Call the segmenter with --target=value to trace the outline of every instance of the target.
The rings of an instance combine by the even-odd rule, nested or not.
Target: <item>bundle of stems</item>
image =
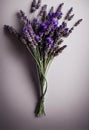
[[[75,14],[71,14],[73,10],[73,8],[71,7],[66,14],[61,24],[59,21],[63,17],[62,8],[64,4],[64,3],[59,4],[59,5],[55,12],[53,5],[50,10],[47,13],[47,6],[46,4],[42,6],[41,5],[41,1],[42,0],[38,0],[38,2],[35,1],[37,0],[33,0],[31,6],[31,13],[34,13],[37,9],[41,6],[41,8],[38,14],[36,19],[36,17],[32,20],[28,19],[24,12],[21,10],[19,11],[17,15],[20,20],[22,27],[21,32],[18,33],[12,26],[4,25],[4,29],[9,32],[9,33],[15,37],[22,43],[23,43],[34,59],[37,65],[38,71],[39,72],[40,86],[41,93],[40,94],[40,98],[37,105],[36,109],[35,114],[37,117],[40,116],[45,115],[44,104],[44,100],[47,89],[47,85],[46,74],[49,66],[55,57],[59,55],[67,46],[68,45],[65,45],[61,46],[65,38],[66,38],[71,34],[75,27],[79,25],[82,20],[83,19],[80,19],[76,22],[74,24],[71,28],[68,28],[67,23],[69,21],[73,19],[74,15]]]

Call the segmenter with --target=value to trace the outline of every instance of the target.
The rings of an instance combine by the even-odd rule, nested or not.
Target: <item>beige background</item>
[[[34,61],[31,57],[26,51],[23,47],[19,46],[18,42],[12,40],[4,33],[3,29],[3,25],[6,24],[14,26],[19,31],[19,27],[18,20],[16,16],[16,12],[20,9],[24,10],[29,16],[29,18],[33,18],[29,14],[29,10],[31,2],[30,0],[0,0],[0,122],[1,130],[59,130],[85,130],[89,129],[88,123],[89,115],[89,20],[88,16],[89,8],[89,0],[62,0],[65,4],[63,10],[64,14],[72,5],[74,8],[75,17],[72,22],[69,23],[70,27],[78,18],[83,18],[83,22],[77,27],[69,38],[64,40],[66,41],[63,43],[69,45],[65,50],[59,57],[55,58],[51,66],[47,75],[48,85],[48,90],[45,99],[45,106],[46,116],[38,119],[34,117],[34,111],[37,100],[36,88],[38,87],[36,71]],[[61,0],[43,0],[42,3],[48,4],[48,9],[52,4],[56,8]]]

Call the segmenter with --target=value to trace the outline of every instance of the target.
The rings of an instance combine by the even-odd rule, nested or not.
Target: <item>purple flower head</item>
[[[26,26],[22,29],[22,33],[25,34],[27,31],[27,26]]]
[[[50,20],[47,20],[45,23],[47,26],[47,28],[50,24]]]
[[[70,28],[65,28],[64,30],[66,33],[69,29]]]
[[[44,34],[44,31],[39,31],[39,35],[41,38]]]
[[[62,15],[63,15],[61,11],[60,12],[56,12],[54,15],[54,17],[58,18],[58,19],[62,17]]]
[[[36,39],[39,40],[41,38],[37,35],[36,34]]]
[[[25,26],[24,27],[22,30],[22,34],[25,39],[33,44],[34,48],[37,44],[37,43],[35,39],[35,35],[33,30],[31,24],[29,24]],[[34,47],[34,45],[35,45],[35,46]]]
[[[50,45],[50,49],[52,49],[54,47],[54,43],[51,43]]]
[[[54,17],[55,15],[55,13],[54,12],[50,12],[48,15],[49,20],[50,19]]]
[[[40,25],[40,26],[42,30],[46,30],[47,28],[47,24],[43,23]]]
[[[32,28],[31,25],[32,24],[27,24],[29,25],[24,26],[23,30],[22,28],[22,32],[25,36],[26,34],[24,33],[29,33],[29,36],[30,34],[33,38],[34,37],[34,33]]]
[[[62,7],[63,7],[64,3],[63,3],[59,4],[59,5],[56,11],[57,12],[61,11]]]
[[[35,17],[32,22],[33,23],[37,23],[38,21]]]
[[[49,37],[45,39],[46,41],[46,43],[53,44],[53,39]]]
[[[24,26],[22,30],[22,31],[24,34],[27,30],[28,32],[31,26],[29,23],[28,25]]]
[[[63,31],[63,36],[66,37],[67,36],[69,32],[69,28],[65,28]]]
[[[43,36],[43,35],[47,30],[48,26],[47,23],[42,23],[41,25],[40,23],[39,31],[39,35],[42,36]]]
[[[27,27],[24,27],[22,31],[23,36],[29,41],[31,42],[32,40],[30,35],[29,34]]]
[[[25,16],[25,14],[21,9],[17,14],[20,20],[23,24],[24,25],[28,24],[29,22],[30,24],[30,20],[26,17],[28,16]]]
[[[34,18],[32,22],[32,25],[35,26],[40,26],[41,23],[40,22],[38,19]]]
[[[67,23],[65,22],[62,23],[62,28],[65,28],[67,25]]]
[[[47,17],[49,20],[54,17],[55,13],[54,12],[54,7],[51,7],[51,8],[47,16]]]
[[[37,36],[35,37],[38,42],[42,41],[41,40],[41,37],[39,35],[35,35]]]
[[[58,25],[58,19],[57,18],[53,18],[52,21],[53,25],[56,26]]]

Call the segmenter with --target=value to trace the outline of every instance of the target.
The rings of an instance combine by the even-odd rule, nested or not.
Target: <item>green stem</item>
[[[44,97],[47,89],[47,85],[44,91],[45,83],[45,78],[43,74],[44,73],[40,73],[40,77],[41,89],[41,94],[40,99],[37,105],[35,113],[36,117],[42,116],[45,115],[44,106]]]
[[[44,106],[44,97],[46,93],[47,89],[47,81],[45,77],[45,68],[42,64],[41,66],[40,60],[38,60],[39,56],[38,58],[35,51],[37,50],[34,50],[34,54],[32,53],[28,45],[26,43],[26,46],[28,50],[31,54],[35,60],[38,66],[39,71],[40,75],[41,91],[42,94],[36,108],[35,114],[37,118],[38,117],[44,115],[45,115]],[[46,81],[46,87],[44,90],[45,83]]]
[[[44,106],[44,97],[41,97],[37,105],[35,113],[35,116],[38,117],[45,115]]]

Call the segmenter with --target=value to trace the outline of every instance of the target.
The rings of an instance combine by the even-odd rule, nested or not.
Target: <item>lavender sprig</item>
[[[31,8],[30,12],[32,13],[36,11],[38,8],[39,10],[39,8],[41,5],[41,0],[38,0],[38,4],[36,1],[37,0],[33,0],[32,5],[31,3]]]
[[[74,14],[71,14],[73,10],[73,8],[71,7],[64,18],[63,22],[60,25],[60,22],[59,22],[63,15],[62,10],[64,3],[60,3],[56,11],[54,13],[54,9],[53,5],[47,14],[47,6],[46,4],[42,6],[37,16],[37,17],[33,18],[33,20],[29,20],[23,11],[21,9],[18,13],[19,18],[23,26],[19,34],[12,26],[5,25],[4,28],[7,31],[12,35],[16,37],[19,41],[23,43],[31,54],[35,60],[38,67],[39,73],[39,77],[41,90],[40,99],[38,102],[35,113],[36,117],[41,116],[45,114],[44,107],[44,99],[47,89],[47,83],[46,76],[46,72],[51,61],[63,51],[67,46],[67,45],[60,46],[63,42],[65,37],[66,38],[67,38],[77,26],[81,23],[82,19],[80,19],[76,22],[74,24],[71,28],[68,27],[67,22],[71,20],[74,16]],[[31,6],[31,13],[32,13],[38,9],[41,5],[41,0],[37,0],[39,1],[33,0]]]
[[[36,9],[40,9],[39,8],[41,5],[41,0],[38,0],[38,2],[36,8]]]
[[[20,35],[12,26],[4,25],[4,29],[10,33],[11,34],[18,38],[19,38]]]
[[[57,9],[56,12],[60,12],[64,4],[65,3],[61,3],[61,5],[60,3]]]
[[[82,21],[84,19],[79,19],[74,25],[75,27],[79,25]]]
[[[40,12],[39,11],[39,16],[43,16],[43,15],[47,8],[47,5],[46,4],[42,6]]]
[[[36,0],[33,0],[32,5],[31,3],[31,8],[30,12],[32,13],[32,12],[36,11]]]
[[[26,15],[25,17],[25,14],[21,9],[17,14],[19,18],[22,23],[22,24],[27,25],[25,24],[30,24],[30,19],[29,21]]]
[[[72,17],[74,16],[70,16],[71,12],[73,11],[73,7],[71,7],[67,13],[65,17],[65,20],[69,20],[73,18],[69,18]]]

